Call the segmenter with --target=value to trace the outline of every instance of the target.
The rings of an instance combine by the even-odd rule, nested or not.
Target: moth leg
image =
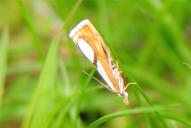
[[[113,71],[116,67],[117,68],[116,64],[113,64],[112,67]]]
[[[123,77],[124,77],[124,73],[121,71],[119,71],[119,74]]]
[[[119,69],[118,62],[116,62],[117,69]]]

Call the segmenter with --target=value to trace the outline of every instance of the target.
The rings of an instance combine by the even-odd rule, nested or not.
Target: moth
[[[91,61],[99,73],[107,84],[107,85],[104,84],[103,86],[110,90],[112,92],[123,98],[124,101],[127,105],[128,103],[128,93],[125,91],[128,85],[126,85],[126,82],[123,73],[119,71],[118,64],[114,63],[109,50],[104,41],[96,29],[91,23],[88,19],[84,19],[86,20],[83,20],[71,30],[69,36],[79,48],[84,55]]]

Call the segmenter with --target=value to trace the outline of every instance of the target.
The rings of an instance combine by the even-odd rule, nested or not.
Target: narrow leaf
[[[7,44],[8,46],[8,40],[9,42],[8,37],[9,39],[8,35],[8,31],[7,29],[3,29],[5,30],[3,31],[0,43],[0,107],[2,104],[3,94],[4,90],[5,78],[6,74],[7,62],[7,54],[8,48]]]
[[[57,58],[58,46],[58,42],[52,42],[52,44],[47,57],[38,83],[36,89],[34,96],[32,100],[31,104],[27,118],[24,123],[24,127],[28,128],[29,127],[35,128],[40,127],[46,127],[49,114],[54,105],[55,92],[54,91],[56,77],[58,65]]]

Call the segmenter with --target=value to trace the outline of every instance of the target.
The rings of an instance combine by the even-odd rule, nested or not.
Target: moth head
[[[124,91],[121,93],[121,97],[122,97],[125,104],[128,105],[129,104],[128,99],[128,93]]]

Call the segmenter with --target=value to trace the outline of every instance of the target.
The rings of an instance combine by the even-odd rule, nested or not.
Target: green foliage
[[[2,109],[1,107],[2,103],[4,90],[5,80],[7,65],[7,57],[8,41],[8,37],[9,39],[8,34],[8,30],[6,29],[4,29],[2,35],[0,45],[0,63],[1,61],[0,66],[0,109]]]
[[[0,127],[9,128],[15,128],[19,127],[28,128],[63,128],[104,127],[113,128],[117,127],[124,128],[138,128],[142,127],[153,128],[184,128],[191,127],[191,104],[190,100],[191,96],[191,43],[190,32],[191,2],[184,0],[141,0],[137,1],[123,0],[64,0],[28,1],[20,0],[14,1],[8,0],[0,2],[0,26],[1,30],[0,37]],[[88,60],[81,54],[76,46],[69,38],[68,33],[78,22],[85,18],[89,19],[95,26],[105,39],[112,53],[114,60],[118,61],[119,66],[127,77],[127,82],[136,82],[136,85],[130,85],[127,90],[129,94],[129,105],[127,106],[123,103],[122,99],[101,86],[94,78],[102,81],[102,79]],[[83,73],[84,69],[89,75]]]

